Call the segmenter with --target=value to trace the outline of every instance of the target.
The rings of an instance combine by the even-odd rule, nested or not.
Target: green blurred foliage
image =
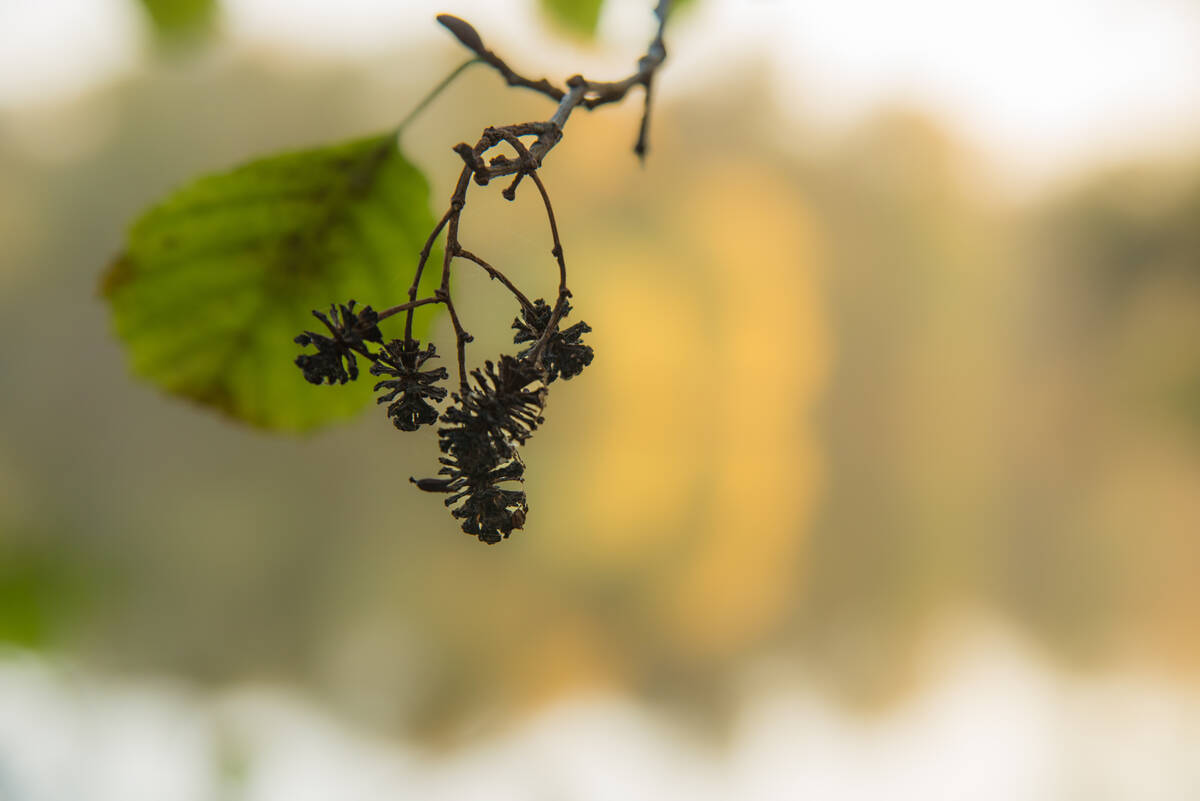
[[[46,648],[59,644],[73,626],[77,624],[88,603],[86,588],[90,581],[77,556],[60,547],[54,539],[41,533],[17,536],[10,532],[0,533],[0,642],[31,648]]]
[[[215,19],[217,10],[217,0],[140,0],[142,6],[149,17],[159,38],[169,44],[192,39],[209,32]]]
[[[347,143],[265,158],[232,171],[197,179],[146,212],[131,228],[127,249],[104,276],[104,294],[112,304],[115,328],[128,347],[134,370],[166,389],[265,428],[303,430],[356,412],[371,401],[369,379],[331,392],[314,390],[291,363],[299,349],[291,340],[304,329],[328,333],[309,311],[353,299],[382,309],[403,301],[411,278],[395,267],[420,250],[434,223],[429,207],[429,186],[422,174],[400,154],[394,132]],[[439,279],[433,268],[423,276],[427,294]],[[433,315],[422,313],[421,336]]]
[[[565,31],[586,38],[591,38],[595,32],[603,5],[603,0],[540,0],[540,5],[544,14]]]
[[[1056,340],[1070,345],[1077,360],[1115,378],[1095,406],[1132,414],[1145,427],[1177,433],[1200,423],[1197,388],[1200,384],[1200,327],[1188,321],[1200,319],[1200,207],[1200,165],[1186,162],[1157,165],[1128,166],[1091,176],[1049,201],[1032,238],[1042,252],[1041,259],[1053,277],[1056,291],[1073,298],[1055,322]]]
[[[540,0],[541,11],[562,30],[585,39],[590,39],[594,36],[604,4],[604,0]],[[694,0],[673,0],[671,8],[672,15],[694,4]]]
[[[1180,668],[1200,667],[1197,585],[1183,576],[1197,565],[1200,523],[1194,488],[1200,477],[1200,448],[1192,433],[1196,410],[1188,403],[1200,373],[1200,242],[1195,222],[1200,208],[1200,163],[1192,156],[1102,168],[1033,208],[1021,233],[1020,259],[1034,276],[1022,323],[1025,401],[1041,412],[1035,442],[1026,443],[1028,467],[1018,484],[1031,500],[1022,517],[1040,521],[1050,537],[1012,549],[1013,556],[1024,552],[1025,586],[1014,586],[1010,600],[1057,645],[1072,643],[1075,654],[1096,661],[1131,643]]]

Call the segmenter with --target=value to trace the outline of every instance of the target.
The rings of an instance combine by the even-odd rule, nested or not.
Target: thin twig
[[[490,65],[497,70],[509,85],[533,90],[545,95],[556,101],[560,100],[564,93],[544,78],[536,81],[524,77],[512,70],[504,60],[484,46],[482,39],[474,28],[464,20],[449,14],[440,14],[436,20],[451,31],[462,44],[475,53],[479,60]]]
[[[535,172],[531,172],[530,177],[535,183],[543,200],[552,236],[553,246],[551,253],[555,258],[559,266],[560,278],[559,293],[568,293],[566,287],[566,269],[563,249],[559,235],[555,217],[549,196],[539,175]]]
[[[420,253],[413,280],[408,290],[409,302],[415,301],[423,271],[436,240],[452,215],[461,210],[472,172],[465,168],[460,177],[452,200],[450,209],[440,219],[427,239]],[[409,308],[407,315],[405,327],[405,342],[412,342],[413,309]]]
[[[523,308],[527,310],[533,310],[532,304],[528,299],[506,276],[487,262],[473,253],[460,247],[454,255],[473,262],[488,272],[490,278],[498,280],[511,291]]]
[[[648,76],[644,83],[644,102],[638,137],[635,143],[634,151],[643,165],[648,148],[648,136],[652,103],[652,96],[653,76]]]
[[[452,301],[448,293],[444,293],[439,289],[442,302],[446,305],[456,336],[456,344],[460,389],[464,396],[469,390],[465,362],[465,345],[474,339],[462,326]]]
[[[446,242],[444,248],[441,282],[437,294],[446,305],[451,317],[456,336],[456,345],[461,391],[465,394],[468,390],[465,360],[465,345],[472,340],[471,336],[462,326],[455,309],[450,294],[450,271],[455,252],[460,249],[458,241],[458,230],[469,182],[460,177],[459,186],[452,201],[446,233]],[[463,176],[469,175],[468,171],[464,169]]]
[[[429,297],[416,300],[387,309],[378,313],[377,319],[382,320],[403,311],[409,311],[423,305],[442,302],[436,297]]]
[[[571,295],[567,285],[565,258],[558,232],[555,217],[548,193],[537,172],[531,172],[530,176],[539,190],[545,206],[553,241],[552,254],[558,263],[560,278],[558,295],[554,309],[544,331],[536,345],[531,358],[535,364],[539,363],[543,352],[546,347],[553,332],[557,330],[558,322],[566,312],[567,300]]]

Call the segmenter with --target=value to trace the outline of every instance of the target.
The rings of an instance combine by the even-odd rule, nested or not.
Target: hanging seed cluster
[[[563,86],[522,76],[486,46],[477,31],[463,19],[443,14],[437,18],[475,58],[498,72],[508,85],[535,91],[558,103],[554,114],[545,121],[486,128],[474,146],[462,142],[452,148],[464,163],[447,209],[429,235],[419,257],[405,303],[377,312],[369,305],[356,310],[355,300],[313,314],[325,331],[304,331],[294,341],[307,349],[294,362],[312,384],[340,385],[359,378],[359,357],[368,360],[380,403],[397,430],[408,432],[437,425],[440,467],[432,478],[411,479],[419,490],[446,495],[444,503],[465,532],[486,543],[496,543],[524,527],[529,508],[524,488],[525,466],[519,450],[543,422],[547,395],[553,381],[577,377],[593,360],[593,349],[582,340],[592,329],[584,322],[563,326],[572,309],[563,249],[550,197],[539,174],[544,158],[563,137],[563,127],[573,110],[620,102],[635,86],[643,88],[645,103],[634,151],[640,159],[646,154],[652,81],[666,54],[662,33],[670,10],[670,0],[659,0],[655,10],[658,30],[634,73],[620,81],[595,82],[574,74]],[[558,268],[558,292],[553,301],[529,299],[502,271],[461,245],[458,229],[471,185],[485,186],[500,177],[512,178],[501,194],[510,202],[523,182],[535,186],[545,209],[553,246],[550,252]],[[513,355],[504,354],[468,370],[465,347],[473,340],[458,315],[451,292],[451,267],[464,264],[475,265],[504,286],[519,305],[513,324],[513,345],[524,346]],[[414,312],[426,305],[444,305],[454,329],[458,379],[457,391],[443,385],[451,376],[446,367],[433,365],[439,355],[434,344],[420,342],[412,336]],[[418,298],[421,281],[438,238],[444,239],[440,283],[431,296]],[[404,336],[386,340],[379,326],[382,320],[405,313]]]

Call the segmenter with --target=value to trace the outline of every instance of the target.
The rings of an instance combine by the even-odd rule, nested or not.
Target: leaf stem
[[[468,68],[474,64],[483,63],[482,58],[474,57],[464,62],[454,69],[433,88],[426,95],[404,118],[398,125],[395,131],[397,136],[401,135],[407,126],[413,122],[444,90]]]

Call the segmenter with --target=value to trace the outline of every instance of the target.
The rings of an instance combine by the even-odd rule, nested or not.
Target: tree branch
[[[655,74],[667,57],[663,35],[672,0],[660,0],[655,12],[659,20],[656,32],[644,55],[639,59],[636,71],[621,81],[591,81],[578,74],[566,79],[566,93],[545,79],[534,81],[518,74],[502,59],[484,46],[482,39],[472,25],[461,19],[448,14],[439,15],[437,19],[483,62],[497,70],[509,85],[527,88],[543,94],[559,103],[554,115],[536,133],[538,140],[530,149],[540,166],[545,157],[562,137],[562,130],[572,111],[581,105],[590,110],[606,104],[620,102],[632,88],[639,85],[645,88],[647,99],[634,150],[641,159],[648,149],[649,90]],[[516,168],[489,169],[488,179],[515,173]]]

